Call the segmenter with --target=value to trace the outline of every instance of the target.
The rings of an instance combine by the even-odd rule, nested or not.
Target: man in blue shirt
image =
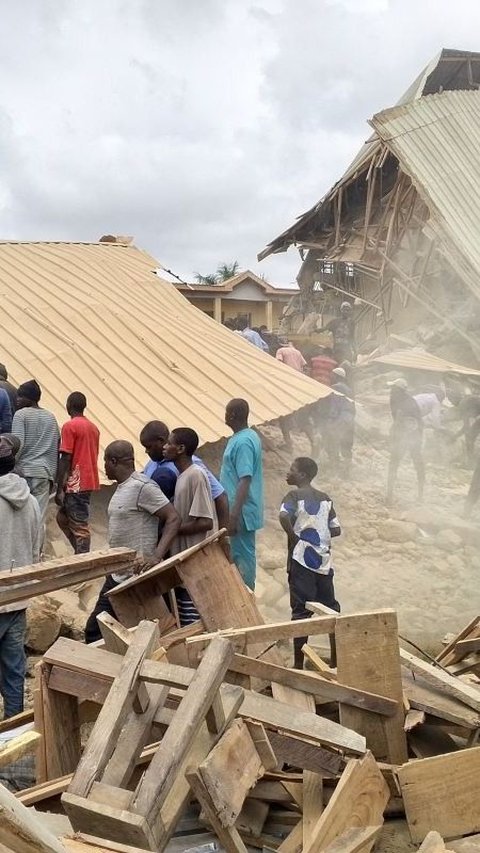
[[[251,328],[249,326],[247,318],[240,318],[237,322],[237,331],[247,340],[252,344],[266,352],[269,352],[269,348],[267,343],[263,339],[258,332]]]
[[[256,572],[256,555],[255,540],[256,530],[263,528],[263,479],[261,442],[257,433],[248,427],[249,405],[244,399],[233,399],[226,405],[225,422],[234,433],[226,445],[221,468],[220,480],[227,493],[230,515],[229,528],[232,557],[246,584],[253,590],[255,586]]]
[[[143,428],[140,434],[140,441],[150,459],[143,472],[157,483],[169,500],[173,501],[176,482],[179,472],[173,461],[164,458],[164,448],[170,433],[168,426],[160,421],[150,421]],[[193,464],[205,471],[209,482],[216,509],[219,529],[227,528],[229,520],[227,495],[223,486],[198,456],[192,455]]]

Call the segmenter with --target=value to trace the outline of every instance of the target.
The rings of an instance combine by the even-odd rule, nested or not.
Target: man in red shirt
[[[68,398],[65,406],[71,419],[61,428],[60,455],[57,478],[57,490],[55,500],[59,508],[57,515],[57,523],[71,544],[76,554],[89,552],[90,548],[90,540],[89,517],[91,492],[99,489],[98,466],[99,440],[99,429],[83,415],[87,404],[85,395],[80,392],[72,392]]]
[[[311,377],[329,387],[332,383],[332,370],[337,367],[337,362],[333,357],[332,350],[328,348],[317,347],[315,354],[311,358]]]

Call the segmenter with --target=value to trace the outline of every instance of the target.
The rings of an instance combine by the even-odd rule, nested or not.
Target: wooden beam
[[[473,637],[463,640],[459,640],[456,645],[456,651],[463,656],[463,655],[472,653],[480,651],[480,636],[478,637]]]
[[[171,723],[166,732],[159,748],[144,776],[136,793],[133,804],[136,813],[148,817],[149,822],[153,823],[160,812],[174,781],[180,766],[198,732],[223,680],[233,654],[233,648],[227,640],[219,638],[210,644]]]
[[[318,745],[301,737],[285,734],[280,731],[269,731],[268,737],[280,765],[284,763],[328,777],[337,777],[345,768],[346,760],[341,754],[324,749]]]
[[[443,648],[436,658],[437,662],[440,662],[444,667],[448,666],[457,661],[456,646],[458,642],[471,636],[475,629],[480,628],[480,616],[476,616]]]
[[[398,769],[398,776],[405,806],[405,811],[412,840],[417,843],[422,841],[433,825],[443,837],[449,838],[480,831],[480,798],[479,793],[480,763],[480,748],[478,747],[407,763]]]
[[[364,853],[367,849],[371,849],[381,833],[382,827],[381,826],[354,827],[350,828],[343,833],[325,849],[324,853]]]
[[[269,681],[279,683],[310,694],[321,699],[340,702],[387,716],[392,716],[396,714],[398,707],[397,701],[365,691],[352,688],[336,682],[321,678],[315,674],[287,668],[238,654],[236,654],[228,669]]]
[[[21,803],[8,789],[0,784],[0,838],[1,844],[14,853],[66,853],[64,846],[45,826],[40,817],[34,814]]]
[[[383,822],[383,812],[390,797],[390,791],[371,753],[367,753],[363,758],[349,762],[329,802],[310,835],[310,842],[304,849],[304,853],[313,853],[317,850],[323,850],[345,831],[353,827],[380,826]],[[362,848],[367,853],[371,850],[375,839],[374,838]]]
[[[41,713],[43,744],[45,752],[45,771],[47,779],[57,778],[73,771],[77,766],[80,759],[81,750],[80,735],[80,724],[77,699],[71,696],[59,693],[49,688],[50,667],[42,663],[39,669],[39,687],[40,693],[38,700],[41,704]]]
[[[216,809],[209,792],[205,784],[199,771],[191,770],[186,773],[186,778],[191,787],[193,793],[196,798],[224,849],[229,853],[247,853],[247,849],[237,829],[229,824],[225,826],[218,817]]]
[[[458,726],[473,730],[480,728],[480,714],[456,699],[443,693],[441,689],[436,688],[429,684],[420,676],[413,676],[411,672],[404,670],[402,677],[404,690],[412,707],[425,712],[437,718],[441,718]]]
[[[317,653],[310,645],[304,644],[302,651],[305,657],[312,665],[316,672],[320,674],[324,678],[331,680],[336,681],[336,673],[330,667]]]
[[[302,820],[303,844],[305,848],[310,844],[312,833],[317,823],[323,812],[323,779],[321,775],[304,769],[303,776],[303,816]]]
[[[143,662],[158,642],[158,629],[154,623],[142,622],[139,626],[130,645],[121,661],[120,671],[110,690],[92,731],[69,789],[69,793],[82,797],[87,796],[94,781],[99,781],[111,757],[128,715],[132,709],[140,682],[140,670]]]
[[[339,681],[357,688],[378,693],[398,702],[395,715],[387,718],[343,704],[340,710],[340,719],[343,724],[365,735],[367,744],[377,758],[393,764],[401,764],[407,760],[407,747],[404,729],[403,693],[399,652],[396,614],[392,609],[365,615],[338,616],[335,632],[337,651],[337,671]]]
[[[284,639],[289,639],[307,634],[311,636],[319,634],[330,634],[335,630],[336,617],[313,617],[308,619],[257,625],[247,628],[225,629],[185,639],[187,644],[208,643],[217,636],[228,638],[238,648],[242,649],[246,643],[272,642]]]
[[[480,688],[462,681],[446,672],[401,649],[400,654],[402,663],[412,671],[419,674],[430,684],[446,694],[455,698],[477,711],[480,711]]]

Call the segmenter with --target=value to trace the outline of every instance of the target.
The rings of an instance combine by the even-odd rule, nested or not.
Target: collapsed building
[[[340,180],[319,201],[259,254],[259,260],[296,245],[302,261],[298,277],[300,292],[295,310],[291,311],[291,328],[297,330],[307,315],[329,315],[346,295],[356,299],[357,342],[367,353],[392,335],[415,329],[413,339],[441,355],[451,355],[452,344],[456,358],[472,365],[480,360],[480,346],[477,333],[480,326],[480,250],[477,231],[480,218],[480,153],[478,142],[480,127],[480,54],[444,49],[421,73],[395,106],[378,113],[369,122],[374,131]]]

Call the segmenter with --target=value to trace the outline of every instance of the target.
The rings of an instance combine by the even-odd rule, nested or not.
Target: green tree
[[[234,261],[229,264],[224,262],[219,265],[216,272],[217,280],[221,282],[224,282],[233,277],[238,273],[239,269],[239,265],[238,261]]]
[[[216,274],[211,274],[203,275],[199,273],[195,273],[194,275],[196,282],[200,284],[212,286],[218,284],[218,280]]]

